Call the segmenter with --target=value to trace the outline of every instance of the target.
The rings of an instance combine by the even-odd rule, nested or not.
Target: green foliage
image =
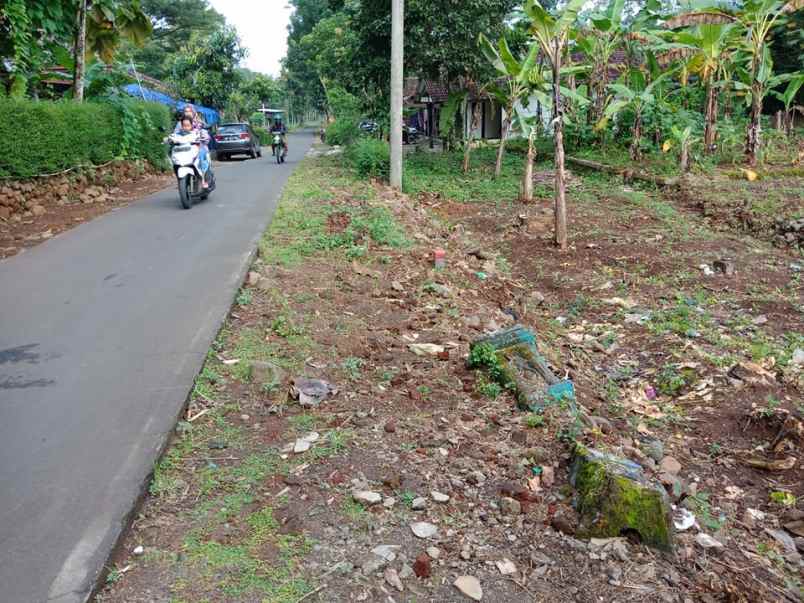
[[[0,134],[6,145],[6,150],[0,157],[0,178],[24,178],[60,171],[71,168],[105,163],[117,157],[132,159],[146,159],[156,166],[164,166],[165,150],[161,141],[170,124],[169,110],[162,105],[125,99],[102,103],[96,102],[77,103],[0,99]]]
[[[252,126],[255,133],[258,136],[261,146],[270,146],[272,141],[272,136],[269,131],[265,128],[258,126]]]
[[[358,123],[355,118],[351,117],[338,118],[329,125],[326,129],[326,140],[328,144],[335,145],[347,145],[353,142],[359,135]]]
[[[350,146],[347,152],[347,158],[360,176],[367,178],[371,177],[378,178],[387,179],[390,167],[390,147],[386,141],[374,138],[361,137]]]
[[[238,71],[237,66],[246,53],[235,30],[225,25],[208,35],[197,34],[193,36],[188,45],[170,59],[171,81],[182,97],[211,107],[221,108],[226,106],[232,92],[240,81],[241,75]]]

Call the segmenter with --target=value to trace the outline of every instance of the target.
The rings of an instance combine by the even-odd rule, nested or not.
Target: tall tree
[[[208,36],[225,25],[225,18],[211,7],[208,0],[141,0],[142,11],[148,16],[154,32],[142,47],[131,44],[124,45],[124,55],[132,60],[141,72],[159,79],[166,79],[170,76],[167,67],[171,57],[189,44],[191,36]]]
[[[169,65],[171,82],[182,97],[216,108],[225,108],[231,92],[236,89],[241,77],[237,67],[246,54],[246,50],[242,46],[236,31],[227,25],[206,36],[194,35],[187,46],[171,58]]]

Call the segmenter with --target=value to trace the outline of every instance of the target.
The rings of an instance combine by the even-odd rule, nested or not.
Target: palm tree
[[[536,56],[540,53],[546,58],[548,67],[552,72],[552,95],[554,139],[555,191],[555,242],[563,251],[568,248],[566,210],[566,192],[563,129],[564,122],[561,85],[562,61],[570,30],[576,21],[580,10],[585,5],[585,0],[569,0],[558,15],[552,15],[536,0],[527,0],[524,9],[529,22],[529,30],[536,42],[531,48],[528,59],[532,64],[536,64]]]

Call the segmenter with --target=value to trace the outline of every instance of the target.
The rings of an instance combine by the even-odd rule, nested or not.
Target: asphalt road
[[[262,160],[233,161],[216,164],[217,188],[210,198],[188,211],[180,209],[176,188],[171,188],[96,219],[0,263],[0,600],[4,603],[85,602],[152,470],[153,464],[173,428],[209,346],[229,308],[257,242],[271,217],[283,184],[312,141],[312,133],[291,136],[288,163],[278,166],[266,152]]]

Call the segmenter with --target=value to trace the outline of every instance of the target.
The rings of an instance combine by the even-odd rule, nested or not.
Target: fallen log
[[[589,160],[566,156],[566,161],[579,166],[604,172],[622,175],[625,183],[635,180],[645,181],[659,186],[670,187],[679,187],[682,180],[678,177],[662,177],[631,169],[612,166]]]

